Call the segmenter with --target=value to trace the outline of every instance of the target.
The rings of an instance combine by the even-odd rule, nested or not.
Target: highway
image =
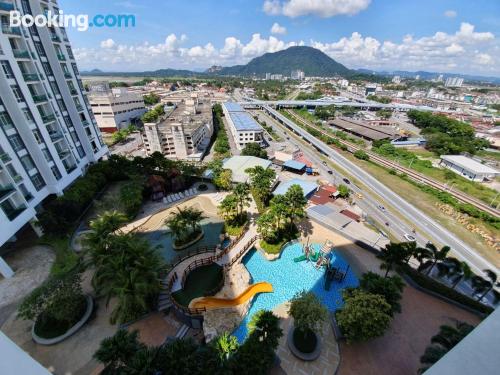
[[[448,193],[460,201],[470,204],[483,211],[495,217],[500,217],[500,211],[484,202],[468,195],[458,190],[451,191],[447,185],[401,165],[400,164],[389,159],[384,158],[373,152],[366,150],[356,145],[341,139],[337,139],[339,142],[347,147],[349,152],[353,153],[359,150],[363,151],[369,156],[371,160],[384,167],[395,170],[399,172],[404,173],[410,178],[420,183],[428,185],[434,188]],[[287,110],[287,113],[301,123],[314,128],[326,136],[331,136],[331,135],[292,112]]]
[[[385,207],[381,210],[380,203],[369,193],[368,193],[351,181],[349,185],[342,181],[350,176],[344,175],[329,167],[324,165],[322,160],[317,153],[313,152],[310,148],[302,147],[300,139],[296,144],[291,140],[286,139],[294,136],[301,139],[293,133],[285,133],[281,127],[277,125],[277,121],[261,111],[253,111],[252,114],[258,116],[260,121],[264,121],[268,124],[271,125],[278,135],[288,142],[290,142],[300,149],[306,158],[313,162],[321,172],[321,178],[327,180],[336,185],[341,184],[347,185],[353,193],[351,196],[359,207],[373,220],[377,223],[380,228],[384,227],[383,230],[383,237],[388,237],[386,232],[389,232],[396,238],[401,241],[406,241],[403,234],[410,234],[415,236],[422,246],[428,241],[421,236],[412,234],[412,228],[402,222]],[[358,198],[355,194],[362,194],[362,199]],[[386,227],[385,223],[393,223]],[[333,174],[328,174],[329,170]]]
[[[288,128],[292,130],[317,149],[318,151],[327,156],[334,162],[364,184],[372,191],[394,207],[399,210],[399,214],[403,216],[411,223],[415,223],[415,227],[417,227],[418,241],[422,243],[422,237],[426,237],[451,247],[456,256],[467,262],[476,273],[481,274],[484,269],[490,269],[498,273],[498,269],[493,264],[486,260],[473,249],[464,243],[442,226],[406,201],[370,174],[362,169],[329,146],[319,140],[278,112],[267,105],[263,106],[264,111]],[[399,219],[393,218],[390,223],[391,226],[398,225]]]

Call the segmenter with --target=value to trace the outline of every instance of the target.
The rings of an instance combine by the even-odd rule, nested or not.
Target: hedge
[[[404,264],[399,266],[399,271],[407,275],[410,279],[423,288],[436,293],[456,302],[486,315],[490,314],[494,309],[481,303],[480,302],[457,291],[419,272],[408,265]]]

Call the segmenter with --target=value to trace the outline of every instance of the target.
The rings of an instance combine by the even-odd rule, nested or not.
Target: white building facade
[[[15,234],[26,224],[34,222],[42,201],[51,194],[62,194],[63,190],[84,172],[88,164],[95,162],[109,152],[102,139],[84,92],[79,72],[64,28],[18,28],[9,26],[9,11],[15,9],[24,14],[38,15],[50,10],[54,13],[58,12],[56,1],[47,2],[36,0],[12,0],[2,2],[0,9],[1,32],[0,37],[0,220],[2,227],[0,234],[0,246],[15,238]],[[9,277],[10,270],[0,260],[0,272]]]
[[[473,181],[481,182],[495,179],[495,177],[500,175],[500,171],[465,156],[459,155],[442,155],[441,158],[440,165],[441,165],[466,178]]]
[[[232,102],[227,102],[222,105],[223,112],[224,114],[237,148],[242,149],[249,143],[257,143],[262,146],[265,144],[264,139],[264,135],[262,127],[255,121],[251,115],[242,108],[239,104]]]
[[[97,82],[89,84],[89,98],[90,104],[100,130],[103,132],[112,133],[128,126],[143,115],[146,111],[143,96],[137,93],[130,92],[125,88],[110,88],[108,82]]]
[[[182,102],[171,107],[165,106],[165,115],[155,123],[145,123],[144,128],[143,139],[148,155],[156,152],[160,152],[170,159],[200,161],[208,148],[213,131],[212,107],[209,100],[199,101],[197,94],[193,94]]]

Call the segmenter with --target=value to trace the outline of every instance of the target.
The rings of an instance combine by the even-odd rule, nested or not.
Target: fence
[[[250,239],[245,245],[226,265],[228,268],[232,266],[233,264],[237,262],[242,255],[247,252],[248,249],[253,246],[253,244],[259,237],[259,235],[256,235]]]

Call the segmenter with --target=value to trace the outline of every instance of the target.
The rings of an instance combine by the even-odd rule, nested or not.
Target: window
[[[15,78],[14,77],[14,75],[10,65],[8,61],[4,60],[1,61],[2,68],[5,74],[7,79]]]
[[[15,134],[8,137],[8,138],[11,144],[11,145],[15,151],[18,151],[24,148],[24,145],[19,135],[17,134]]]
[[[35,168],[35,166],[32,159],[29,155],[26,155],[20,158],[21,162],[23,165],[26,171],[30,171]]]
[[[28,190],[24,184],[20,184],[19,187],[20,190],[26,200],[28,201],[34,198],[33,197],[33,196]]]
[[[84,155],[86,155],[82,146],[80,144],[78,147],[77,145],[77,149],[79,156],[82,158],[86,156]]]
[[[53,72],[51,67],[49,63],[47,62],[42,62],[42,66],[47,76],[53,76]]]
[[[23,108],[22,110],[25,117],[28,122],[29,123],[33,123],[34,121],[33,117],[29,109],[27,108]]]
[[[61,175],[61,174],[56,166],[52,166],[51,169],[52,172],[54,176],[57,180],[60,180],[62,176]]]
[[[11,121],[10,117],[7,112],[0,112],[0,125],[6,130],[12,129],[13,127],[12,121]]]
[[[18,176],[18,174],[16,170],[12,165],[13,164],[7,164],[6,167],[10,175],[13,179],[16,179],[16,176]]]
[[[34,129],[33,132],[33,134],[38,144],[42,144],[43,143],[43,139],[39,130],[38,129]]]
[[[60,95],[60,91],[56,83],[51,81],[50,80],[50,85],[52,90],[56,95]]]
[[[31,177],[31,180],[37,191],[38,191],[45,186],[45,182],[39,172]]]
[[[18,103],[24,102],[23,94],[22,93],[20,89],[17,85],[11,85],[11,88]]]
[[[47,148],[43,148],[45,149],[42,149],[42,153],[43,153],[46,160],[48,162],[52,161],[52,157],[51,157],[50,153]]]
[[[66,46],[66,48],[68,55],[71,59],[74,59],[74,57],[70,46]]]
[[[35,48],[37,52],[40,56],[46,56],[45,50],[40,42],[34,41]]]

